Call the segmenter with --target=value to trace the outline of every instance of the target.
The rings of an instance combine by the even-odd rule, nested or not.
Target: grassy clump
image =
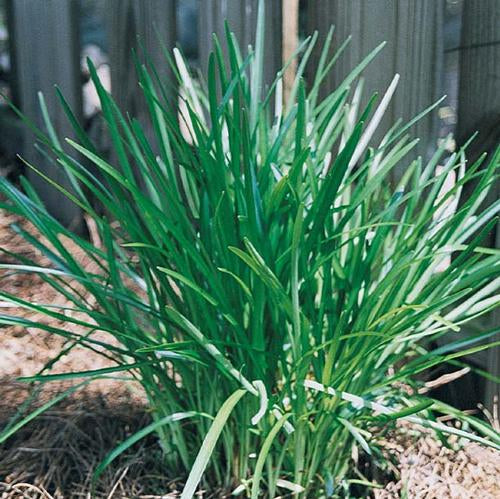
[[[0,316],[0,322],[47,330],[76,344],[97,350],[116,362],[116,369],[73,374],[87,380],[123,372],[141,383],[150,402],[153,423],[110,455],[103,465],[139,437],[156,430],[164,453],[166,474],[188,477],[184,497],[190,497],[202,475],[205,486],[239,487],[255,498],[263,491],[272,498],[278,490],[304,490],[304,497],[347,494],[352,483],[364,484],[352,461],[353,448],[376,459],[378,451],[371,432],[402,418],[500,447],[500,437],[486,424],[418,394],[419,378],[432,367],[486,347],[495,330],[464,339],[453,337],[462,324],[498,305],[500,252],[479,246],[496,222],[500,201],[478,212],[488,189],[498,177],[499,151],[485,164],[484,157],[466,169],[464,149],[448,156],[442,145],[428,162],[409,158],[415,143],[407,134],[410,125],[395,124],[376,148],[368,145],[395,88],[397,77],[378,105],[375,96],[364,109],[359,108],[361,86],[356,80],[380,49],[369,55],[334,92],[321,100],[318,89],[334,60],[327,60],[328,41],[313,81],[306,85],[301,76],[316,36],[302,44],[302,62],[288,103],[283,103],[281,73],[266,94],[262,89],[263,48],[261,11],[255,51],[243,58],[232,34],[226,38],[230,64],[225,65],[218,41],[209,62],[206,90],[197,88],[177,51],[175,59],[186,110],[181,119],[168,103],[166,87],[147,66],[138,66],[139,83],[149,110],[152,135],[139,122],[122,114],[90,66],[113,146],[113,161],[107,162],[81,128],[60,96],[78,140],[66,140],[74,152],[64,150],[47,120],[48,135],[38,134],[48,156],[63,167],[75,188],[66,194],[94,221],[103,244],[98,248],[67,230],[48,214],[27,181],[22,193],[2,179],[0,190],[9,199],[1,207],[28,218],[44,237],[44,243],[19,229],[52,263],[43,269],[26,260],[6,267],[13,271],[38,273],[73,304],[70,311],[1,293],[2,300],[87,329],[86,335],[7,315]],[[63,236],[72,238],[100,269],[88,273],[64,247]],[[446,427],[435,421],[440,412],[459,416],[474,433]],[[452,209],[465,183],[475,180],[474,190],[458,209]],[[62,377],[45,372],[31,379],[46,382]],[[430,341],[445,336],[444,346],[430,348]],[[394,169],[405,172],[397,185],[392,182]],[[4,439],[27,420],[22,420],[2,434]],[[106,216],[94,208],[96,201],[106,208]],[[457,182],[444,189],[453,173]],[[102,332],[119,341],[103,341]]]

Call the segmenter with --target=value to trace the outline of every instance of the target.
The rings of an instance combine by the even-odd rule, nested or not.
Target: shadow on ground
[[[108,452],[126,438],[150,422],[150,418],[144,408],[122,395],[111,397],[94,391],[88,393],[82,392],[70,399],[63,401],[19,430],[0,447],[0,495],[1,499],[28,498],[67,498],[90,497],[93,472]],[[176,489],[175,481],[167,479],[168,474],[163,466],[159,447],[153,435],[140,441],[125,452],[105,471],[96,484],[94,496],[100,498],[127,497],[142,498],[165,497],[176,497],[176,495],[164,495]],[[19,408],[21,403],[28,395],[27,386],[7,380],[0,382],[2,394],[0,402],[0,428],[4,427]]]

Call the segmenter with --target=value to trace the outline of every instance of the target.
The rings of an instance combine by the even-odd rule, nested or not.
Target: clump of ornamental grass
[[[243,57],[232,34],[226,34],[228,64],[217,39],[209,63],[205,89],[192,79],[178,50],[173,52],[183,103],[181,117],[167,99],[168,88],[147,65],[137,67],[139,82],[150,116],[150,133],[139,122],[123,114],[103,87],[90,62],[90,71],[99,96],[113,149],[109,160],[96,149],[59,93],[76,138],[63,148],[45,112],[47,134],[37,132],[45,153],[67,173],[73,187],[70,193],[47,178],[92,219],[103,245],[98,247],[68,230],[46,211],[26,179],[21,192],[1,178],[2,208],[27,218],[44,237],[40,240],[17,228],[52,264],[42,268],[25,258],[16,265],[2,265],[12,272],[36,272],[73,305],[63,310],[52,304],[30,303],[2,291],[4,302],[64,321],[66,328],[3,313],[0,322],[62,335],[72,345],[88,347],[114,361],[115,367],[60,375],[45,371],[27,380],[44,383],[64,378],[83,378],[72,390],[101,376],[137,379],[148,397],[153,422],[110,454],[96,471],[96,476],[122,451],[150,432],[156,432],[163,452],[166,474],[186,479],[183,498],[191,497],[200,483],[207,488],[226,488],[253,498],[293,492],[306,497],[349,495],[350,488],[371,485],[354,463],[353,454],[375,462],[379,454],[373,435],[381,428],[403,419],[432,429],[439,435],[449,433],[500,448],[500,436],[484,422],[420,394],[418,388],[428,369],[490,346],[495,330],[457,337],[460,326],[497,306],[500,268],[499,252],[480,245],[497,220],[500,201],[479,210],[491,185],[497,180],[500,152],[466,166],[465,149],[448,154],[443,143],[428,161],[411,156],[416,143],[407,133],[411,125],[435,105],[406,125],[395,123],[379,144],[371,140],[398,82],[396,77],[379,102],[375,96],[361,109],[359,77],[381,47],[367,56],[333,93],[321,99],[319,87],[338,56],[328,58],[331,32],[313,79],[305,83],[302,76],[317,35],[308,39],[297,49],[302,58],[289,100],[283,103],[282,71],[267,89],[263,84],[264,50],[261,7],[254,51]],[[94,273],[85,270],[66,249],[62,239],[70,237],[99,268]],[[462,419],[462,428],[448,427],[436,419],[444,414]],[[2,441],[37,414],[15,421],[2,433]],[[463,186],[473,181],[471,196],[457,204]],[[72,333],[74,323],[86,333]],[[404,174],[395,182],[395,169]]]

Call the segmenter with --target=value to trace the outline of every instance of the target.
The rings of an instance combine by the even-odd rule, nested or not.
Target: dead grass
[[[26,497],[35,498],[87,498],[92,488],[92,476],[95,468],[109,451],[121,441],[151,421],[144,407],[126,397],[108,393],[99,393],[94,390],[81,392],[76,396],[58,405],[56,409],[47,412],[23,428],[2,447],[0,461],[0,498],[7,499]],[[95,486],[95,497],[101,498],[148,497],[176,497],[165,493],[176,489],[175,483],[167,480],[168,470],[163,469],[161,455],[154,436],[139,442],[118,458],[104,473]],[[23,386],[3,382],[3,394],[12,395],[4,397],[0,412],[0,418],[3,423],[12,415],[16,406],[12,403],[27,395],[27,391]]]

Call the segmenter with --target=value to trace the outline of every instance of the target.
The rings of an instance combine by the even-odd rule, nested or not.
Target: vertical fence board
[[[175,45],[176,35],[175,0],[107,0],[109,7],[108,27],[109,47],[109,53],[111,64],[111,80],[112,94],[122,109],[127,111],[133,116],[140,118],[145,107],[138,85],[133,58],[132,51],[135,50],[140,60],[144,61],[146,56],[154,66],[160,78],[173,95],[174,89],[174,80],[164,53],[165,48],[168,54]]]
[[[53,120],[54,127],[59,136],[68,136],[70,128],[63,111],[58,104],[54,89],[55,83],[59,86],[77,116],[81,117],[82,102],[81,89],[77,13],[77,2],[73,0],[46,0],[42,2],[30,0],[16,0],[10,5],[12,17],[14,58],[17,76],[18,94],[22,111],[43,129],[43,122],[38,102],[37,91],[43,91],[49,111]],[[63,195],[34,173],[28,171],[27,175],[34,185],[50,213],[54,214],[60,221],[76,230],[81,228],[81,211]],[[24,141],[23,154],[30,161],[37,165],[46,175],[66,188],[70,188],[69,182],[59,165],[52,164],[41,156],[34,147],[34,135],[26,130]]]
[[[202,72],[205,73],[207,67],[209,54],[212,48],[212,33],[216,34],[225,50],[225,38],[224,21],[227,20],[230,28],[235,34],[243,53],[246,53],[246,49],[249,44],[254,45],[258,6],[258,0],[199,0],[199,59]],[[265,2],[265,53],[266,57],[264,71],[264,82],[268,85],[274,81],[275,75],[282,65],[282,21],[281,0],[274,0]]]
[[[462,28],[460,50],[460,73],[458,107],[457,134],[458,143],[462,143],[478,130],[479,134],[468,153],[470,165],[484,150],[491,155],[500,142],[500,93],[499,89],[500,73],[500,2],[496,0],[465,0],[463,6]],[[500,349],[496,347],[488,352],[487,361],[489,372],[500,377]],[[500,386],[493,382],[486,382],[485,404],[491,408],[494,395],[499,396]],[[500,323],[500,312],[498,308],[488,317],[491,327],[497,327]],[[500,247],[500,228],[497,223],[496,238],[493,233],[490,242],[492,246]],[[498,199],[500,191],[498,181],[490,195],[490,202]]]
[[[176,21],[175,0],[106,0],[109,6],[108,23],[108,40],[111,75],[111,93],[122,112],[138,120],[141,124],[145,134],[153,149],[158,151],[158,144],[149,115],[147,105],[138,83],[138,77],[135,67],[134,52],[140,63],[146,63],[149,70],[153,68],[167,94],[169,105],[176,106],[176,81],[166,56],[171,56],[176,39]],[[111,161],[117,162],[114,152],[111,152]],[[142,177],[138,176],[141,186],[145,188]],[[156,79],[152,71],[152,79]]]
[[[459,141],[464,141],[476,130],[485,135],[500,127],[500,93],[499,89],[500,73],[500,2],[496,0],[465,0],[463,7],[462,27],[460,53],[460,72],[458,114],[457,135]],[[479,136],[479,140],[488,139]]]
[[[333,51],[351,34],[352,40],[326,80],[323,90],[323,95],[334,89],[357,63],[380,43],[386,41],[387,45],[365,71],[364,103],[375,90],[383,94],[395,73],[400,73],[401,79],[392,103],[382,121],[379,133],[375,135],[375,141],[380,140],[383,132],[399,118],[407,121],[441,96],[443,0],[421,0],[417,2],[409,0],[318,0],[307,3],[307,24],[309,33],[318,29],[319,37],[311,67],[314,67],[330,26],[335,26]],[[437,129],[437,119],[435,113],[424,119],[412,129],[411,133],[422,138],[418,151],[425,156],[429,146],[433,147]]]

